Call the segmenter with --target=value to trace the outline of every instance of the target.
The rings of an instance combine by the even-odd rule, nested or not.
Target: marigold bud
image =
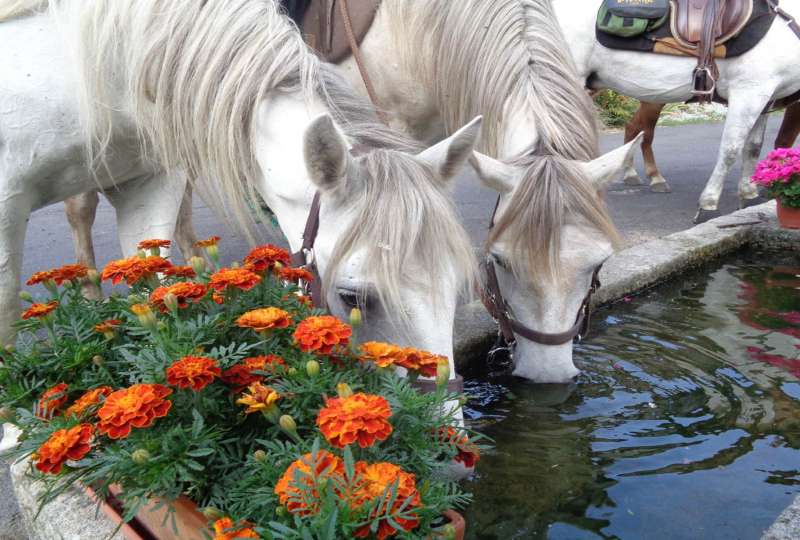
[[[220,519],[225,516],[220,510],[214,507],[209,506],[202,509],[202,513],[207,519],[212,520],[216,520]]]
[[[450,374],[450,368],[448,362],[441,362],[437,365],[436,376],[436,382],[437,386],[443,386],[447,384],[449,380]]]
[[[163,297],[163,302],[165,306],[170,311],[174,313],[178,311],[178,299],[176,295],[171,292],[167,292]]]
[[[207,253],[212,260],[217,261],[219,258],[219,254],[218,245],[217,247],[216,243],[205,248]]]
[[[320,368],[320,363],[315,360],[309,360],[306,364],[306,370],[307,374],[311,377],[315,377],[319,374]]]
[[[456,537],[456,529],[454,525],[449,523],[437,531],[437,538],[441,538],[444,540],[454,540]]]
[[[102,366],[104,363],[104,358],[100,355],[94,355],[92,358],[92,363],[96,366]]]
[[[277,506],[275,510],[276,515],[280,517],[286,516],[287,512],[287,511],[285,507],[281,506]]]
[[[353,395],[353,392],[350,386],[346,383],[337,383],[337,393],[340,398],[347,398]]]
[[[6,352],[11,353],[13,353],[15,350],[14,346],[11,344],[9,344],[5,346],[5,348]]]
[[[195,273],[198,275],[202,274],[206,268],[206,261],[202,257],[196,256],[190,257],[190,264]]]
[[[150,249],[150,255],[153,256],[160,256],[160,248],[156,247],[154,247]]]
[[[131,306],[131,310],[137,317],[141,325],[146,328],[152,330],[156,328],[158,322],[153,312],[148,304],[141,303]]]
[[[89,269],[87,273],[87,278],[90,282],[99,287],[101,284],[101,277],[99,272],[95,269]]]
[[[460,407],[464,407],[468,402],[469,401],[467,396],[465,395],[461,395],[459,398],[459,405]]]
[[[289,377],[294,377],[298,374],[298,370],[294,367],[290,367],[287,373]]]
[[[8,407],[2,407],[0,410],[0,422],[7,422],[12,421],[15,417],[15,411]]]
[[[23,300],[29,302],[33,302],[33,298],[31,294],[27,291],[22,291],[19,293],[19,297]]]
[[[43,284],[44,286],[51,294],[56,295],[58,294],[58,287],[54,280],[50,279],[47,279]]]
[[[149,452],[145,449],[139,448],[132,453],[132,460],[135,464],[139,465],[143,465],[149,461],[151,456]]]
[[[253,456],[254,460],[258,462],[262,462],[266,460],[267,456],[264,450],[259,449],[254,451]]]
[[[297,426],[295,421],[291,415],[285,414],[280,417],[279,422],[280,427],[285,431],[291,433],[296,432]]]
[[[350,324],[353,328],[357,328],[361,325],[362,321],[362,311],[358,308],[352,308],[350,312],[349,319]]]
[[[278,261],[277,261],[273,263],[273,271],[277,274],[284,266],[283,264]]]
[[[147,257],[147,253],[143,250],[138,250],[137,252],[137,256],[141,259],[146,259]]]

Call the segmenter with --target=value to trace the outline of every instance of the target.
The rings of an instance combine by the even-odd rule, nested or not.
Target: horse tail
[[[0,0],[0,22],[2,22],[36,11],[44,10],[49,4],[48,0]]]

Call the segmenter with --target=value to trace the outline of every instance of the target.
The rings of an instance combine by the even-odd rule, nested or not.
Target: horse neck
[[[327,105],[318,97],[304,99],[299,95],[277,94],[263,102],[258,108],[256,119],[255,155],[264,179],[256,188],[275,216],[293,251],[298,251],[302,243],[302,235],[315,192],[317,188],[310,180],[305,164],[303,142],[306,129],[315,118],[329,111]]]

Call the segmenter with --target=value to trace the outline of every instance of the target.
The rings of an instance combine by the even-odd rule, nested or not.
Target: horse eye
[[[505,259],[498,255],[494,253],[491,254],[492,258],[496,264],[503,268],[504,269],[508,270],[509,266],[508,262]]]
[[[337,291],[342,304],[349,308],[357,308],[363,311],[367,310],[371,304],[369,295],[358,291],[347,289],[340,289]]]

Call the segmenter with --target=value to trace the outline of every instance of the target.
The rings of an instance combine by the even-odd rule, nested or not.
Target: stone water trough
[[[609,304],[651,287],[690,268],[718,258],[738,249],[753,246],[795,250],[800,249],[800,231],[781,230],[776,226],[775,203],[771,202],[733,213],[683,231],[629,248],[616,254],[605,264],[600,276],[603,286],[593,298],[596,306]],[[26,474],[30,464],[22,462],[0,468],[0,515],[0,533],[0,540],[27,538],[31,540],[125,538],[84,493],[76,488],[44,508],[35,520],[38,509],[36,501],[38,489]],[[479,301],[463,305],[457,316],[455,353],[457,367],[464,371],[470,361],[483,356],[495,338],[496,326]],[[800,538],[800,496],[764,535],[771,540]],[[7,447],[15,441],[14,429],[7,426],[1,447]],[[18,504],[18,510],[13,503],[13,498]]]

